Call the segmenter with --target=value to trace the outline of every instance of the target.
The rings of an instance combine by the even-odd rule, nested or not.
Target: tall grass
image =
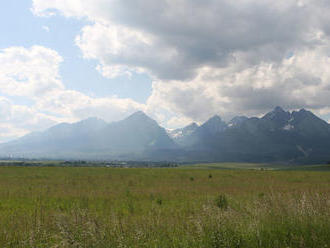
[[[193,170],[169,169],[116,169],[94,168],[16,168],[0,168],[0,247],[160,247],[260,247],[264,248],[301,247],[330,247],[330,174],[326,172],[296,172]]]

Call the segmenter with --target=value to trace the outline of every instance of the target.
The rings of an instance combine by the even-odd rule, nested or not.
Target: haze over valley
[[[44,158],[58,159],[117,160],[166,161],[189,162],[260,162],[303,163],[325,163],[330,161],[330,125],[309,111],[302,109],[298,111],[289,112],[277,107],[260,118],[254,117],[237,116],[228,122],[223,121],[220,116],[216,115],[200,125],[193,123],[183,128],[172,130],[167,130],[161,126],[154,120],[141,111],[137,112],[122,120],[117,122],[108,123],[101,119],[95,118],[89,118],[73,124],[64,123],[56,125],[42,132],[35,132],[13,141],[0,145],[1,156],[6,157],[29,158],[39,159]]]

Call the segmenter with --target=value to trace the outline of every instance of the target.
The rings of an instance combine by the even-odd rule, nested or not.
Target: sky
[[[330,121],[330,14],[330,2],[325,0],[163,0],[13,0],[0,2],[0,142],[5,142],[35,131],[40,131],[62,122],[74,122],[91,117],[98,117],[110,122],[120,120],[141,109],[166,128],[178,128],[193,122],[200,123],[217,114],[227,121],[236,115],[261,116],[278,105],[290,111],[302,108],[309,109],[326,121]]]

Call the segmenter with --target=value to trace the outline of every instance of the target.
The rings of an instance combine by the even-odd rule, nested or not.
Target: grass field
[[[204,164],[198,164],[188,165],[182,166],[182,168],[195,169],[210,169],[233,170],[271,170],[292,171],[292,170],[299,171],[330,171],[330,164],[303,165],[299,165],[277,164],[267,164],[259,163],[261,164],[249,163],[206,163]]]
[[[130,247],[263,247],[275,248],[294,247],[330,247],[330,172],[255,170],[214,170],[207,167],[220,167],[213,165],[196,165],[198,166],[169,169],[140,169],[32,167],[0,167],[0,247]]]

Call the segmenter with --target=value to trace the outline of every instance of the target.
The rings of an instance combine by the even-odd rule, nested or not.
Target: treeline
[[[154,168],[152,167],[159,168],[177,167],[180,166],[176,163],[170,162],[157,162],[143,161],[145,162],[137,161],[100,161],[102,162],[96,161],[85,161],[81,160],[73,161],[32,161],[28,160],[24,161],[4,160],[0,162],[0,166],[22,166],[45,167],[97,167],[120,168]]]

